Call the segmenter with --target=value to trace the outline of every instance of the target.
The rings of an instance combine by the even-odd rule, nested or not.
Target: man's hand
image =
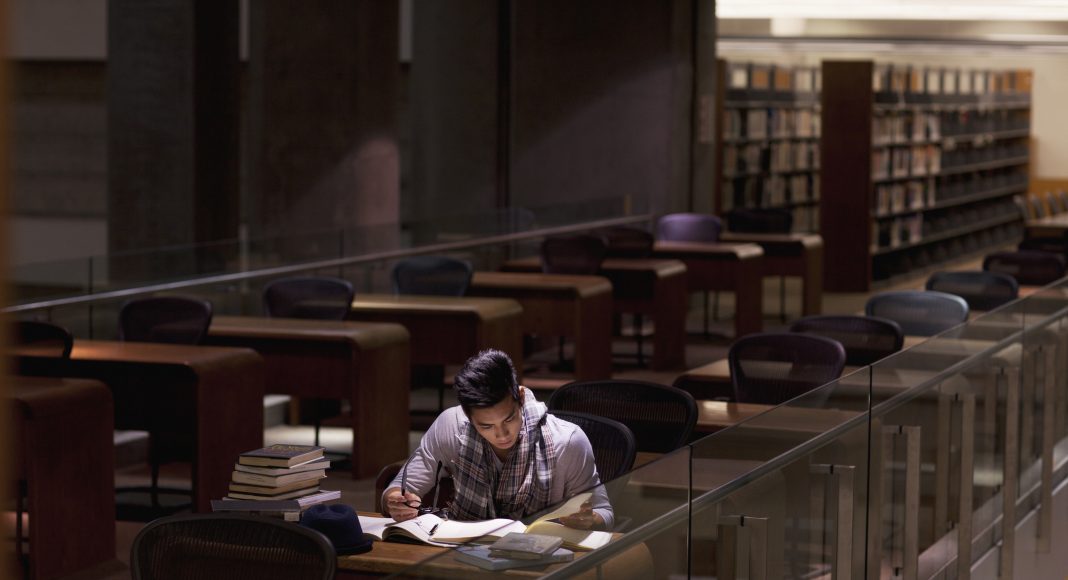
[[[386,508],[392,518],[398,522],[408,520],[417,516],[418,512],[417,508],[421,505],[421,498],[417,495],[411,492],[402,495],[401,488],[391,488],[386,494]]]
[[[560,522],[567,527],[586,530],[593,529],[603,529],[605,524],[603,518],[592,510],[592,505],[590,501],[586,501],[581,506],[578,512],[559,518]]]

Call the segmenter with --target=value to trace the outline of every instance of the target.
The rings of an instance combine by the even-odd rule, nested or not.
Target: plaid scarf
[[[450,508],[451,517],[458,520],[481,520],[501,517],[519,519],[548,507],[552,480],[552,467],[555,463],[555,450],[546,425],[546,405],[539,403],[529,391],[525,391],[522,412],[523,423],[518,439],[504,463],[498,478],[492,462],[494,452],[488,441],[476,432],[474,425],[468,420],[457,433],[460,446],[455,472],[455,496]]]

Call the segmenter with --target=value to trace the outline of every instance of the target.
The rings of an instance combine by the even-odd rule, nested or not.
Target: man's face
[[[484,408],[475,408],[470,410],[469,419],[474,426],[477,433],[489,442],[494,449],[501,451],[507,451],[515,445],[522,425],[522,415],[520,403],[510,397],[507,397],[496,405]],[[521,386],[520,395],[520,401],[523,395]]]

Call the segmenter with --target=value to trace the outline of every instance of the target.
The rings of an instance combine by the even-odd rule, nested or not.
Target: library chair
[[[212,303],[204,300],[179,296],[155,296],[130,300],[120,308],[118,335],[120,341],[194,345],[200,344],[207,334],[213,315]],[[153,510],[163,509],[158,497],[161,491],[174,494],[191,495],[189,490],[171,489],[161,489],[158,484],[161,464],[173,461],[191,461],[191,441],[175,440],[173,436],[165,439],[156,424],[166,422],[166,417],[148,417],[149,445],[149,460],[151,472],[150,497]],[[138,487],[119,491],[140,491]]]
[[[1038,219],[1043,218],[1049,215],[1039,196],[1035,194],[1030,194],[1029,198],[1031,209],[1032,219]]]
[[[1066,211],[1068,211],[1068,191],[1062,189],[1056,190],[1056,194],[1060,202],[1061,207]]]
[[[1066,259],[1063,253],[1033,251],[997,252],[988,255],[984,258],[983,267],[985,271],[1001,273],[1013,277],[1018,284],[1026,286],[1044,286],[1062,278],[1066,275]]]
[[[832,339],[807,333],[757,333],[742,338],[734,342],[727,353],[734,396],[736,402],[779,405],[839,378],[846,362],[846,351],[842,344]]]
[[[891,320],[870,316],[840,315],[817,315],[803,318],[793,323],[789,328],[789,332],[813,334],[837,341],[844,347],[846,354],[846,364],[853,366],[867,366],[902,349],[904,335],[899,325]]]
[[[916,290],[903,290],[882,292],[869,298],[865,305],[865,315],[890,319],[897,323],[905,335],[920,336],[933,336],[966,321],[969,311],[968,303],[959,296],[936,291]]]
[[[1054,191],[1047,191],[1045,194],[1045,199],[1050,215],[1055,215],[1063,213],[1068,209],[1064,205],[1058,193]]]
[[[1021,218],[1025,221],[1032,218],[1031,212],[1023,195],[1021,194],[1017,194],[1013,196],[1013,201],[1019,211]]]
[[[626,226],[617,226],[598,230],[607,245],[606,258],[639,259],[644,259],[652,256],[655,239],[652,233],[644,229]],[[640,314],[634,314],[632,326],[637,348],[636,357],[638,366],[644,366],[644,357],[643,344],[645,337],[652,333],[645,332],[644,317]]]
[[[718,242],[723,225],[719,217],[710,214],[690,213],[676,213],[664,215],[658,219],[656,238],[662,241],[711,243]],[[709,335],[709,294],[706,290],[703,294],[704,320],[703,331],[706,339]],[[718,292],[713,309],[713,318],[718,319]]]
[[[789,234],[793,229],[793,215],[791,211],[783,208],[736,208],[731,210],[726,214],[727,228],[729,232],[746,233],[772,233]],[[780,276],[780,317],[782,322],[786,322],[785,276]]]
[[[322,533],[293,523],[266,517],[235,513],[203,513],[164,517],[149,523],[134,538],[130,555],[130,569],[133,580],[175,580],[193,578],[200,580],[232,580],[236,578],[256,578],[262,580],[331,580],[336,573],[337,555],[331,542]]]
[[[463,296],[470,284],[474,270],[469,262],[446,256],[418,256],[402,260],[395,265],[392,272],[393,283],[395,293],[402,294],[449,296]]]
[[[637,451],[635,437],[631,429],[622,423],[611,418],[573,411],[553,410],[551,414],[562,420],[575,424],[584,432],[591,443],[599,476],[602,483],[612,480],[630,471],[633,466]]]
[[[932,274],[928,279],[925,286],[927,290],[942,292],[959,296],[967,302],[970,310],[990,311],[1016,299],[1019,293],[1019,285],[1016,279],[1005,273],[994,271],[940,271]]]
[[[601,236],[589,234],[577,234],[564,236],[552,236],[545,239],[541,245],[540,252],[543,273],[555,274],[594,275],[598,273],[607,253],[607,245]]]
[[[31,353],[42,356],[51,356],[63,358],[69,357],[73,346],[73,335],[65,328],[52,323],[41,321],[23,321],[15,321],[14,343],[22,353]]]
[[[207,334],[213,314],[213,309],[210,301],[178,296],[156,296],[130,300],[121,307],[119,314],[119,339],[123,341],[195,345],[201,343]]]
[[[550,412],[562,411],[586,413],[615,420],[628,426],[634,434],[637,451],[661,453],[667,453],[687,443],[697,421],[698,411],[696,402],[689,393],[679,388],[645,381],[627,380],[603,380],[599,381],[580,381],[569,383],[554,391],[548,402]]]
[[[330,277],[290,277],[275,280],[266,285],[263,291],[264,310],[267,316],[273,318],[289,318],[342,321],[348,316],[354,296],[354,289],[351,283],[346,280]],[[313,398],[304,398],[312,407],[311,411],[314,428],[314,445],[320,445],[320,433],[323,416],[327,411],[326,404],[323,399]],[[334,414],[340,413],[340,402],[327,399],[335,409]]]

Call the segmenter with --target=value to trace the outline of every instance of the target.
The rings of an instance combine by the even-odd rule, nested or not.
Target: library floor
[[[733,310],[733,296],[727,292],[719,297],[719,321],[712,321],[708,339],[703,334],[703,313],[698,296],[694,296],[687,324],[689,335],[686,351],[687,369],[725,358],[731,341],[726,333],[730,331],[730,317]],[[133,539],[144,524],[136,522],[116,521],[117,547],[116,561],[74,576],[78,580],[124,580],[130,578],[128,567]],[[683,369],[668,371],[654,371],[637,367],[635,357],[635,341],[630,338],[617,338],[613,346],[616,378],[640,379],[670,384]],[[347,471],[333,471],[322,483],[321,488],[342,490],[341,501],[360,510],[374,510],[374,478],[352,480]],[[266,444],[282,442],[311,444],[313,439],[312,427],[283,425],[268,419],[264,438]],[[788,324],[779,315],[779,279],[767,278],[765,282],[765,331],[784,330]],[[824,294],[823,313],[828,314],[848,314],[861,312],[869,294]],[[329,450],[346,451],[351,444],[351,431],[340,427],[324,427],[321,433],[322,444]],[[541,376],[553,376],[549,366],[557,360],[556,348],[534,354],[527,362],[525,373]],[[147,465],[139,463],[119,470],[116,477],[116,486],[147,485]],[[188,487],[188,465],[165,465],[161,473],[161,485],[165,487]],[[412,392],[413,423],[420,422],[414,417],[417,410],[434,410],[437,405],[437,389],[419,389]],[[800,285],[798,280],[787,278],[786,283],[787,318],[790,322],[800,316]],[[879,290],[922,287],[925,276],[903,280]],[[955,265],[952,269],[978,269],[978,262],[970,261]],[[418,443],[423,431],[411,431],[409,444],[414,448]],[[454,404],[451,392],[447,392],[446,405]]]

